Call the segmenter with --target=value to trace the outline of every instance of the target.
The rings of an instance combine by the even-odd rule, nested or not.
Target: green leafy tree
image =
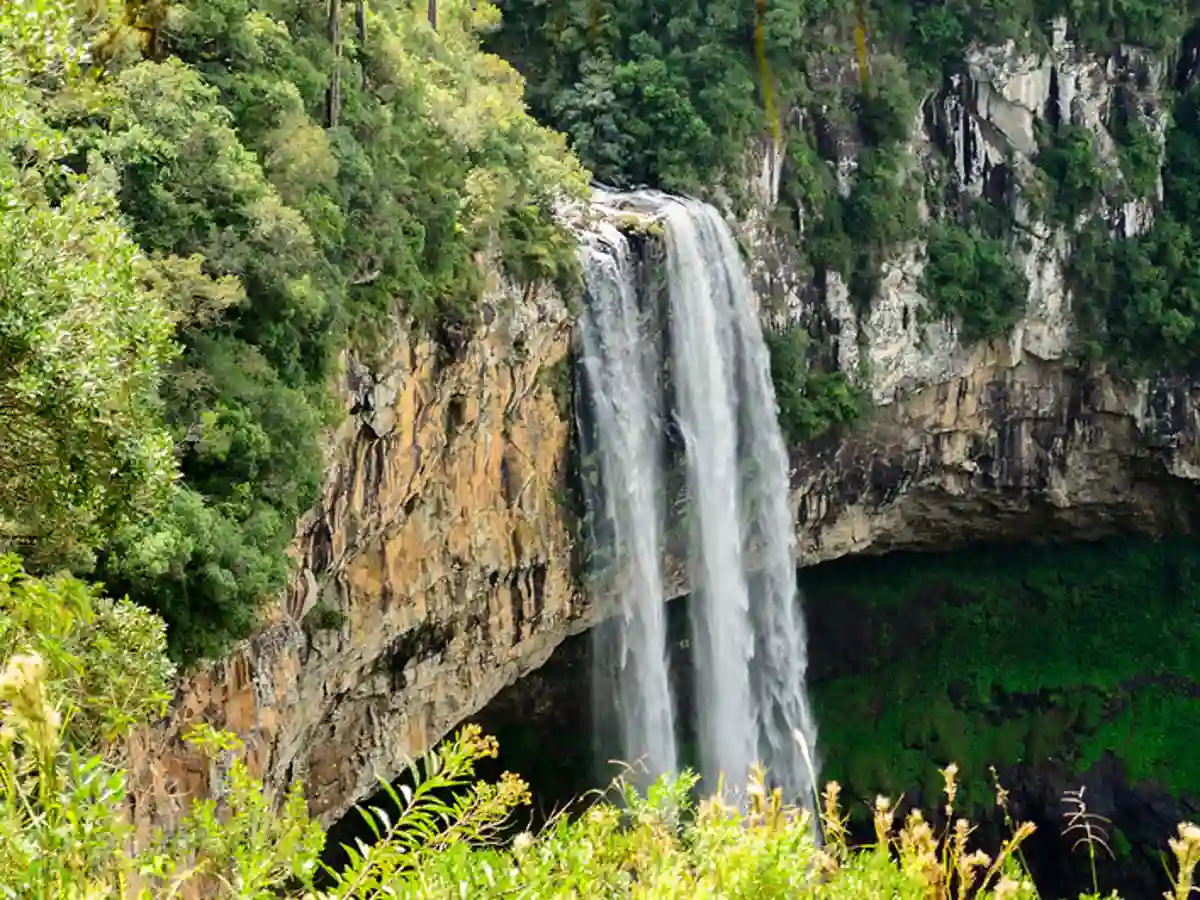
[[[0,657],[34,653],[43,659],[46,688],[70,706],[67,735],[73,746],[82,747],[115,739],[132,726],[164,712],[175,670],[165,657],[165,629],[162,620],[127,600],[116,601],[101,595],[97,587],[65,574],[42,578],[26,575],[17,556],[0,554]]]
[[[55,160],[73,149],[65,136],[45,121],[43,95],[87,89],[76,68],[80,49],[71,42],[70,22],[65,6],[5,0],[0,11],[0,547],[21,547],[37,564],[86,564],[105,531],[154,513],[169,497],[175,473],[171,441],[162,424],[157,388],[174,351],[171,320],[156,296],[140,288],[138,250],[121,227],[111,186],[113,174],[99,165],[90,178],[62,173]]]
[[[932,228],[927,245],[927,263],[922,274],[922,290],[931,302],[933,313],[945,317],[957,317],[964,341],[973,342],[1003,336],[1020,320],[1025,310],[1029,284],[1012,260],[1008,243],[1002,240],[982,237],[956,223],[939,223]]]
[[[326,7],[284,0],[253,8],[243,0],[189,0],[168,9],[130,3],[121,14],[88,22],[94,57],[107,67],[80,90],[66,90],[61,78],[39,76],[38,91],[21,89],[32,120],[54,122],[41,154],[46,173],[40,217],[15,207],[12,228],[0,240],[23,263],[20,248],[32,239],[75,241],[81,216],[128,229],[110,234],[95,276],[95,298],[140,318],[116,321],[135,356],[75,342],[62,356],[89,377],[106,364],[125,379],[110,386],[130,403],[128,421],[55,397],[53,415],[43,406],[12,424],[14,436],[69,463],[38,468],[16,442],[11,457],[27,465],[10,493],[24,516],[91,526],[87,540],[104,542],[100,563],[106,582],[167,617],[172,653],[183,659],[217,655],[252,628],[263,602],[283,587],[290,569],[286,550],[298,516],[315,501],[322,470],[322,435],[338,416],[330,386],[337,355],[351,345],[367,358],[384,347],[403,319],[453,353],[479,326],[479,296],[496,253],[510,278],[526,284],[552,282],[566,294],[579,283],[575,244],[554,214],[561,200],[581,196],[588,180],[561,137],[538,125],[524,110],[521,79],[505,62],[480,50],[480,36],[496,28],[496,9],[486,4],[445,0],[434,33],[424,11],[404,2],[373,4],[351,30],[331,34]],[[12,267],[4,273],[27,284],[41,271],[60,307],[84,311],[86,295],[65,290],[73,268],[46,264],[31,274]],[[116,447],[130,459],[100,455],[102,434],[61,428],[59,418],[122,427]],[[19,522],[34,554],[50,547],[48,523]],[[82,329],[40,330],[33,320],[30,333],[85,338]],[[181,351],[172,362],[164,353],[173,330]],[[147,470],[143,494],[134,494],[139,461]],[[336,81],[339,110],[331,121],[328,97]],[[173,449],[183,482],[171,490]],[[11,83],[33,83],[23,71]],[[59,9],[63,34],[72,26]]]
[[[763,121],[755,96],[756,84],[747,38],[752,5],[743,7],[704,0],[637,2],[630,0],[556,0],[550,3],[508,0],[501,3],[506,28],[492,42],[501,52],[534,70],[529,93],[533,111],[568,135],[576,151],[601,181],[618,185],[650,184],[676,190],[700,192],[722,175],[731,175],[729,185],[736,183],[746,142]],[[723,74],[719,82],[712,79],[714,71]]]

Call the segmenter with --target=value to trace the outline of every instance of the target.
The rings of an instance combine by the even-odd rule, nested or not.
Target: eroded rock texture
[[[796,452],[793,480],[801,558],[807,564],[858,552],[879,553],[901,548],[946,549],[975,540],[1068,538],[1082,540],[1127,530],[1152,533],[1191,529],[1200,509],[1199,386],[1184,378],[1124,385],[1104,376],[1074,370],[1065,363],[1028,357],[1014,366],[993,351],[979,350],[976,364],[963,374],[916,391],[877,411],[872,423],[837,444]]]
[[[252,767],[273,790],[303,778],[313,812],[327,824],[377,787],[376,775],[393,777],[407,758],[421,753],[505,686],[541,663],[567,634],[584,626],[584,607],[572,581],[570,544],[559,504],[569,431],[554,378],[561,377],[570,334],[568,313],[558,298],[492,292],[486,327],[451,362],[431,343],[399,338],[378,368],[349,364],[343,382],[349,418],[333,439],[323,501],[300,523],[295,548],[299,568],[286,598],[271,608],[269,622],[230,657],[182,683],[168,721],[136,738],[133,754],[137,822],[171,823],[182,800],[220,790],[218,773],[179,740],[188,723],[203,721],[235,731],[245,740]]]

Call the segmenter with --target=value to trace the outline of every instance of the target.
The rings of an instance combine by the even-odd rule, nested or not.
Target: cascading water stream
[[[699,744],[703,778],[712,786],[721,772],[734,783],[740,782],[756,759],[758,739],[751,685],[751,667],[755,648],[743,544],[739,479],[737,384],[738,343],[732,293],[721,283],[726,274],[718,261],[701,257],[702,250],[712,250],[712,241],[700,237],[708,223],[682,203],[671,202],[666,209],[671,344],[676,403],[674,413],[685,442],[690,506],[688,565],[693,594],[690,608],[695,661]]]
[[[589,508],[609,525],[606,534],[594,533],[596,544],[608,548],[606,570],[617,573],[621,607],[612,690],[620,713],[623,758],[647,760],[652,775],[673,770],[676,760],[673,709],[665,650],[662,505],[664,409],[682,434],[687,480],[686,559],[692,594],[690,605],[700,768],[709,788],[723,772],[730,786],[743,786],[751,763],[761,761],[790,798],[813,803],[815,727],[805,692],[806,640],[796,584],[793,524],[788,503],[788,459],[778,424],[774,389],[754,296],[733,236],[717,211],[707,204],[651,192],[599,195],[606,206],[630,205],[662,222],[666,236],[667,352],[661,351],[653,301],[638,305],[637,280],[626,239],[610,225],[596,234],[584,255],[589,299],[581,330],[583,365],[594,418],[591,430],[603,486],[590,497]],[[664,394],[657,372],[670,370],[671,390]]]
[[[633,265],[626,240],[613,226],[602,227],[585,250],[585,283],[590,299],[580,321],[581,363],[592,403],[592,423],[579,423],[584,452],[598,458],[602,489],[589,491],[594,545],[612,548],[601,568],[619,579],[612,588],[621,599],[621,618],[615,646],[602,648],[597,684],[602,693],[611,690],[617,707],[622,747],[628,761],[639,760],[652,775],[676,770],[674,715],[666,657],[666,611],[662,572],[661,435],[658,382],[662,359],[639,310]]]
[[[752,289],[733,236],[714,208],[689,200],[680,203],[695,226],[690,230],[668,227],[668,238],[677,257],[702,261],[709,271],[714,305],[729,305],[738,376],[728,403],[738,407],[741,523],[744,556],[752,573],[750,608],[755,647],[749,662],[758,736],[757,759],[767,766],[775,782],[798,797],[807,794],[815,777],[815,724],[806,695],[807,643],[796,578],[794,525],[789,506],[789,462],[779,425],[769,354],[762,333]],[[680,290],[677,317],[686,316],[688,305],[697,301]]]

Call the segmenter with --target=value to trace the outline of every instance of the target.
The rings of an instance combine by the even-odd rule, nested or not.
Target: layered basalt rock
[[[347,361],[342,384],[348,416],[332,440],[322,502],[300,522],[294,548],[298,568],[286,597],[268,609],[268,621],[227,659],[203,669],[180,684],[168,720],[136,737],[131,749],[136,819],[143,826],[173,822],[183,801],[220,791],[219,765],[207,762],[180,739],[190,723],[204,721],[242,736],[251,768],[275,792],[302,778],[313,814],[327,824],[377,786],[377,776],[389,777],[519,676],[540,665],[565,636],[588,625],[586,605],[572,575],[571,540],[561,501],[570,431],[561,385],[570,341],[570,316],[559,297],[492,288],[485,312],[486,326],[450,360],[446,348],[400,334],[376,366]]]

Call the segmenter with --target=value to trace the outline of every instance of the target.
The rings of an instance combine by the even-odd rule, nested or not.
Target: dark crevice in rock
[[[500,461],[500,488],[506,504],[511,508],[515,503],[519,488],[512,470],[509,454],[505,452]]]
[[[408,687],[405,670],[410,664],[424,662],[443,653],[455,635],[454,624],[426,621],[394,639],[383,656],[377,662],[375,668],[377,672],[386,672],[391,680],[391,690],[396,693]]]
[[[448,440],[454,437],[465,422],[465,408],[466,398],[460,393],[455,392],[450,398],[446,407],[445,434]]]
[[[524,600],[520,585],[520,577],[521,573],[517,571],[512,573],[509,580],[509,591],[512,617],[513,621],[513,632],[510,645],[516,646],[522,638],[525,619]]]
[[[314,525],[309,533],[308,565],[314,576],[318,576],[325,572],[332,561],[333,553],[333,534],[327,517],[322,515]]]

